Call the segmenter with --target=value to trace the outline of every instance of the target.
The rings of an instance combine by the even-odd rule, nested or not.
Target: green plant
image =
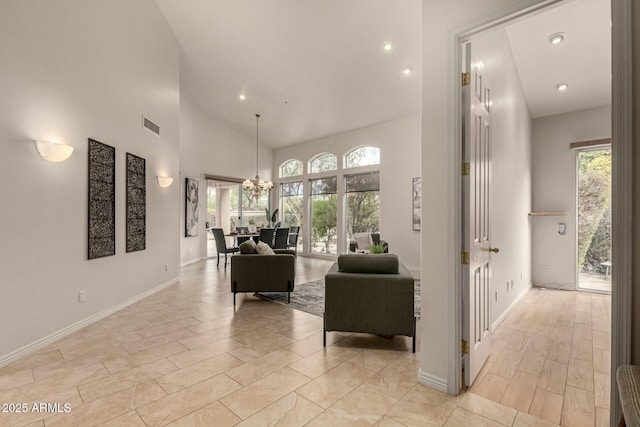
[[[272,214],[269,209],[265,207],[265,215],[268,227],[277,227],[281,224],[280,223],[275,221],[277,221],[277,216],[279,211],[280,210],[276,208]]]
[[[382,245],[380,244],[373,244],[370,248],[370,253],[373,254],[382,254],[384,251],[384,249]]]

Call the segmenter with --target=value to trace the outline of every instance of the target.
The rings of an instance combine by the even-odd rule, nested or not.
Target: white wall
[[[179,47],[153,0],[87,2],[80,0],[37,1],[33,0],[0,1],[0,98],[3,104],[0,119],[0,192],[3,201],[0,216],[0,363],[25,346],[175,278],[178,259],[178,246],[176,237],[178,185],[163,189],[156,184],[156,174],[178,176],[179,72]],[[87,228],[88,180],[87,140],[89,136],[116,148],[116,256],[87,260]],[[147,177],[147,250],[125,254],[125,152],[130,152],[146,159]],[[49,163],[38,157],[33,139],[56,140],[76,147],[72,157],[64,163]],[[161,126],[161,136],[157,137],[141,126],[142,113]],[[78,303],[79,289],[86,289],[86,303]]]
[[[610,138],[611,134],[611,106],[606,106],[598,108],[539,118],[533,121],[533,210],[539,212],[551,211],[569,212],[567,217],[532,217],[533,235],[533,253],[532,257],[533,283],[537,285],[575,289],[577,282],[576,248],[577,243],[576,202],[576,150],[570,149],[569,144],[573,142]],[[566,223],[566,235],[560,236],[557,232],[557,225],[560,221]],[[542,270],[542,264],[549,266],[547,273]]]
[[[179,204],[180,220],[179,234],[180,238],[180,261],[183,265],[207,257],[207,234],[205,228],[207,217],[207,195],[205,174],[243,179],[255,177],[255,139],[249,138],[216,121],[202,112],[184,91],[181,96],[180,115],[180,177],[178,184],[180,188],[180,200]],[[198,236],[185,238],[185,178],[197,179],[199,183],[199,193],[200,207],[199,222],[200,230]],[[273,150],[260,143],[259,174],[262,179],[271,179],[271,166],[273,162]],[[247,114],[247,120],[253,124],[256,117],[252,114]]]
[[[528,215],[531,208],[531,118],[505,29],[497,29],[473,38],[471,42],[473,55],[482,60],[484,66],[483,77],[491,91],[493,104],[492,111],[491,245],[500,249],[500,252],[491,256],[491,312],[492,322],[496,322],[523,292],[529,289],[531,282],[531,228]]]
[[[359,146],[374,146],[380,148],[381,163],[380,168],[380,224],[381,238],[389,243],[390,252],[395,253],[408,268],[417,270],[419,266],[419,231],[412,231],[412,178],[420,176],[420,117],[415,115],[399,119],[282,148],[275,150],[273,165],[274,175],[278,175],[279,168],[286,160],[295,159],[303,161],[305,165],[319,153],[328,152],[337,155],[341,170],[342,158],[346,153]],[[429,209],[429,205],[423,202],[423,210]],[[303,227],[303,232],[308,232],[308,227]]]
[[[460,258],[457,245],[459,238],[457,234],[456,191],[460,161],[456,157],[456,132],[454,100],[455,85],[459,83],[460,70],[455,69],[454,62],[456,48],[454,36],[457,32],[467,28],[471,28],[538,1],[487,0],[480,2],[473,0],[457,0],[445,2],[429,0],[422,0],[422,143],[421,157],[422,181],[434,184],[422,186],[422,199],[431,201],[431,208],[422,212],[421,269],[423,275],[428,274],[431,280],[423,280],[422,297],[421,341],[423,346],[421,357],[420,381],[433,387],[457,393],[449,381],[449,373],[456,369],[454,347],[450,338],[455,326],[451,320],[456,316],[448,311],[454,304],[449,291],[457,284],[455,280]]]

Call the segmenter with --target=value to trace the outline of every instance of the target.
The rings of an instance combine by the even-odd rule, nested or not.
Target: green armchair
[[[323,343],[326,347],[326,331],[335,331],[367,333],[381,335],[402,335],[412,337],[412,349],[415,353],[416,320],[414,312],[414,280],[410,272],[398,260],[396,254],[346,254],[340,255],[325,276],[325,303]]]
[[[243,253],[245,246],[249,247],[254,241],[250,240],[240,245],[240,254],[231,257],[231,290],[235,307],[236,303],[236,294],[240,292],[287,292],[290,303],[290,294],[294,289],[296,255],[294,251],[285,249],[273,250],[274,254],[268,255],[253,253]]]

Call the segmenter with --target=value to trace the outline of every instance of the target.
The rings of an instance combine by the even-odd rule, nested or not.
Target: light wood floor
[[[532,288],[494,332],[493,352],[471,388],[471,392],[516,409],[564,426],[609,426],[610,366],[610,295]]]
[[[322,318],[248,295],[239,296],[237,309],[233,308],[229,284],[230,269],[216,268],[214,259],[183,267],[178,283],[155,294],[0,370],[0,403],[27,404],[26,413],[0,412],[0,426],[74,426],[78,425],[141,426],[169,425],[176,426],[273,426],[377,425],[381,426],[544,426],[549,424],[526,413],[530,408],[520,411],[470,392],[454,398],[417,383],[420,353],[412,354],[409,339],[402,337],[389,339],[370,335],[329,333],[327,348],[322,348]],[[519,342],[514,331],[523,326],[527,319],[514,316],[500,332],[505,348],[494,357],[501,360],[522,351],[522,346],[546,348],[545,359],[555,353],[559,358],[569,332],[581,339],[588,339],[574,332],[599,306],[581,297],[575,301],[582,309],[571,319],[558,315],[557,321],[563,320],[554,336],[559,346],[545,346],[532,338],[535,331],[522,330]],[[574,391],[565,401],[572,399],[579,405],[589,386],[580,364],[570,365],[571,347],[564,362]],[[319,279],[324,276],[331,262],[299,258],[297,283]],[[500,378],[517,378],[525,364],[519,363],[512,372],[497,372]],[[599,380],[593,379],[591,402],[599,403]],[[45,412],[34,412],[33,403],[59,404]],[[516,390],[510,391],[505,389],[498,400],[522,395]],[[577,341],[576,361],[588,350]],[[553,393],[556,376],[549,374],[547,388]],[[64,403],[70,404],[70,411],[57,413],[54,409],[64,410]],[[582,417],[581,413],[569,413],[568,417]],[[589,337],[595,343],[598,338],[593,334]],[[490,366],[502,366],[493,360]]]

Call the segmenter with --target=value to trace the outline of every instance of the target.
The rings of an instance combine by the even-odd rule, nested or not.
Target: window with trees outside
[[[301,181],[281,183],[281,210],[283,227],[299,226],[302,227],[303,223],[303,182]],[[298,250],[302,250],[302,239],[303,233],[300,233],[297,240]]]
[[[374,172],[350,175],[345,176],[345,187],[347,206],[347,248],[349,240],[353,240],[353,234],[363,232],[379,232],[379,226],[380,208],[379,185],[379,172]]]
[[[280,177],[284,178],[285,177],[290,177],[299,176],[303,174],[304,165],[302,161],[293,159],[287,162],[282,165],[280,171]]]
[[[269,193],[263,195],[256,201],[248,191],[239,191],[240,195],[242,198],[242,207],[240,223],[241,226],[253,225],[260,226],[265,225],[265,210],[269,205]]]
[[[317,156],[311,161],[310,168],[310,173],[316,173],[337,170],[337,158],[334,154],[326,153]]]
[[[355,149],[347,154],[345,157],[345,168],[361,167],[366,166],[372,165],[376,165],[380,164],[380,149],[375,147],[366,146]]]
[[[310,253],[337,254],[337,176],[332,177],[314,179],[310,180],[311,219],[312,221]]]

